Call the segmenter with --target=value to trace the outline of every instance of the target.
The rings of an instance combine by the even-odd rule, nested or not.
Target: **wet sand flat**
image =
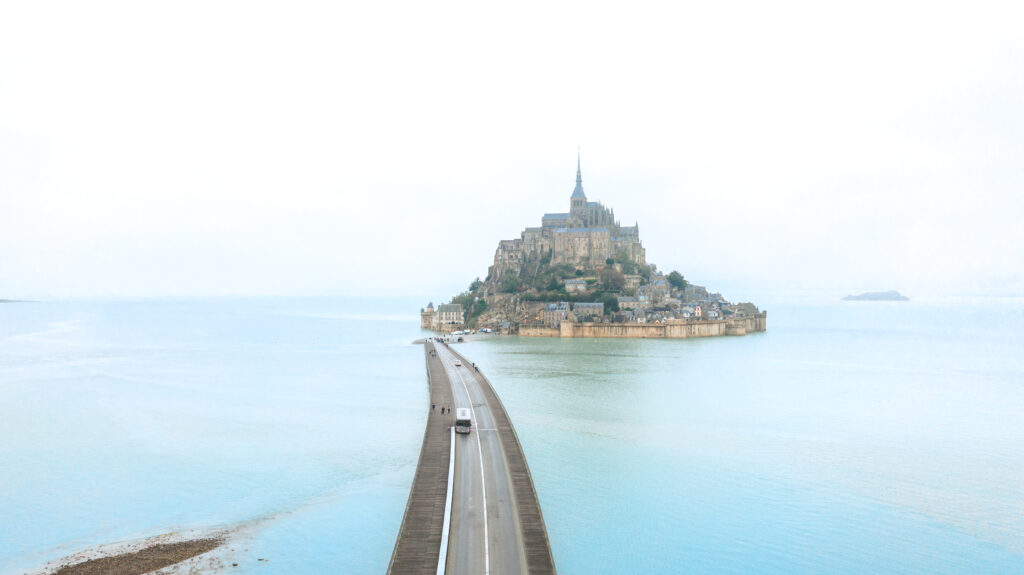
[[[49,572],[53,575],[139,575],[181,562],[214,549],[224,542],[224,538],[204,538],[172,543],[165,543],[152,545],[136,551],[88,560],[82,562],[59,566],[56,570]]]

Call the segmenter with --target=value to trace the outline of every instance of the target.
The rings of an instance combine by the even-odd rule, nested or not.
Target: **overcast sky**
[[[0,3],[0,298],[262,294],[399,294],[441,300],[486,273],[499,239],[515,238],[545,212],[567,211],[580,146],[586,194],[612,207],[624,224],[638,222],[649,260],[736,300],[757,300],[770,294],[845,293],[892,288],[917,296],[1024,293],[1024,15],[1016,2],[991,4],[807,3],[536,4],[331,2],[321,4],[230,2],[25,2]]]

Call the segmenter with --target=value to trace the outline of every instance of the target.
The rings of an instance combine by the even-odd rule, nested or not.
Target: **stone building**
[[[565,288],[568,293],[574,293],[585,292],[588,286],[586,280],[582,279],[567,279],[564,283]]]
[[[489,279],[496,282],[506,273],[519,274],[522,270],[536,269],[542,259],[548,258],[552,265],[567,264],[580,268],[604,265],[607,259],[627,260],[642,266],[646,266],[645,251],[640,241],[638,225],[624,227],[616,220],[614,212],[599,202],[588,201],[583,188],[580,162],[578,157],[576,184],[570,198],[570,212],[543,214],[540,227],[527,227],[517,239],[499,241]]]
[[[546,327],[558,327],[562,321],[570,321],[574,320],[574,316],[570,310],[568,302],[560,302],[547,305],[543,312],[543,322]]]
[[[573,304],[573,312],[578,318],[598,316],[602,316],[604,313],[604,304],[601,302],[578,302]]]
[[[554,249],[551,260],[553,264],[570,264],[576,267],[592,267],[603,264],[607,258],[614,257],[611,248],[611,238],[609,230],[605,228],[559,228],[554,231]]]
[[[421,308],[421,329],[433,329],[434,325],[435,310],[431,301],[425,309]]]
[[[426,308],[421,308],[421,328],[437,331],[447,331],[460,328],[464,323],[464,311],[461,304],[444,304],[440,305],[435,309],[431,301]]]
[[[437,307],[437,323],[439,331],[445,331],[449,329],[456,329],[460,327],[464,324],[464,312],[461,304],[443,304]]]
[[[652,281],[648,291],[648,294],[652,307],[660,307],[666,305],[670,292],[668,282],[661,276],[656,276]]]
[[[622,310],[635,309],[639,308],[644,307],[637,297],[627,296],[619,296],[617,299],[619,307]]]
[[[624,277],[624,286],[623,286],[626,291],[633,292],[640,287],[642,278],[640,275],[632,274],[625,274]]]

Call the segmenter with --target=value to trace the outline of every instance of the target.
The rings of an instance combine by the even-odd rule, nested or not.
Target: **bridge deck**
[[[433,412],[429,418],[418,467],[403,522],[389,567],[388,574],[436,574],[443,521],[451,440],[448,427],[454,423],[454,417]],[[504,406],[483,374],[472,370],[485,395],[506,457],[520,523],[528,573],[541,575],[556,574],[547,533],[538,499],[522,448]],[[439,359],[430,355],[434,344],[429,343],[425,346],[432,404],[454,406],[451,383]],[[459,353],[451,350],[467,366],[472,364]]]
[[[523,450],[507,413],[503,405],[487,379],[482,373],[474,370],[473,373],[484,392],[503,446],[512,480],[516,504],[519,515],[529,574],[555,574],[555,568],[545,524],[536,492]],[[467,365],[471,365],[469,361],[457,351],[451,351]]]

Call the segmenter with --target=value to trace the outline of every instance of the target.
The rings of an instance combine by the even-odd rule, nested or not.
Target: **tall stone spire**
[[[571,197],[572,198],[581,198],[585,199],[586,197],[583,189],[582,182],[580,158],[579,149],[578,151],[578,164],[575,188]]]

